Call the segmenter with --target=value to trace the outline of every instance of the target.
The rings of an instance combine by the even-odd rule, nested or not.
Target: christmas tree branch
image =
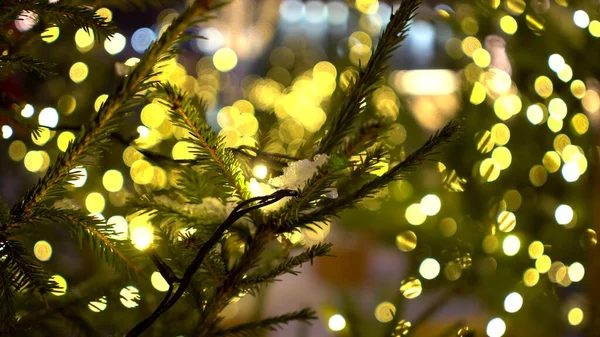
[[[120,233],[115,232],[112,226],[108,225],[103,221],[92,217],[79,211],[52,207],[54,208],[36,208],[35,216],[28,220],[32,222],[39,222],[45,224],[52,223],[56,223],[67,226],[73,236],[77,238],[81,246],[87,246],[101,259],[116,270],[131,275],[139,273],[142,269],[129,257],[138,255],[138,252],[128,240],[117,240],[113,238]]]
[[[118,117],[124,116],[126,112],[141,101],[143,97],[136,93],[149,89],[153,83],[148,80],[157,73],[152,72],[157,63],[175,56],[178,51],[173,47],[181,39],[181,34],[192,24],[198,21],[198,16],[213,10],[219,6],[210,6],[211,0],[197,0],[175,20],[156,42],[154,42],[129,75],[122,78],[114,94],[110,96],[97,113],[69,147],[65,153],[61,154],[36,185],[30,189],[22,201],[12,208],[11,213],[19,221],[30,213],[34,207],[52,195],[59,194],[64,190],[63,186],[72,178],[71,171],[75,166],[89,164],[84,158],[99,154],[102,148],[109,140],[110,134],[118,129]]]
[[[182,296],[192,281],[193,277],[201,266],[205,258],[214,247],[222,238],[226,230],[238,220],[253,210],[261,208],[274,203],[286,197],[296,196],[297,192],[289,190],[279,190],[267,196],[251,198],[241,202],[237,205],[225,221],[218,227],[210,238],[202,244],[196,256],[186,270],[182,278],[175,291],[173,291],[173,284],[170,284],[168,292],[160,304],[151,315],[139,323],[127,333],[126,337],[132,337],[139,336],[153,324],[158,318],[172,307]]]
[[[71,5],[94,6],[98,8],[102,7],[115,8],[125,11],[129,11],[137,9],[140,10],[145,10],[151,8],[158,8],[176,1],[170,0],[60,0],[65,2],[66,4]]]
[[[355,131],[355,125],[366,105],[367,97],[374,91],[387,68],[387,61],[391,56],[392,52],[400,46],[407,36],[410,21],[413,19],[422,0],[404,0],[391,18],[380,38],[376,48],[364,69],[359,70],[358,78],[352,83],[340,111],[334,114],[327,132],[318,145],[316,153],[332,154],[341,146],[344,139]]]
[[[186,140],[194,145],[193,149],[190,152],[195,155],[195,160],[203,165],[203,167],[218,172],[218,179],[217,184],[220,183],[232,190],[242,200],[248,199],[250,196],[241,167],[232,152],[226,149],[224,142],[220,137],[213,133],[211,128],[204,119],[205,106],[201,103],[201,109],[196,108],[192,101],[186,93],[176,87],[169,85],[163,85],[158,88],[164,93],[165,97],[164,102],[170,109],[174,125],[187,129],[191,137]]]
[[[332,256],[329,255],[332,245],[331,243],[320,243],[310,247],[300,254],[285,260],[268,272],[243,279],[240,283],[241,288],[245,289],[249,292],[253,292],[256,287],[262,284],[274,282],[278,276],[288,273],[295,275],[300,273],[294,269],[307,262],[312,262],[314,258],[322,256]]]
[[[269,331],[276,331],[286,324],[293,321],[298,321],[309,324],[311,320],[317,319],[316,313],[312,310],[307,308],[299,311],[293,312],[278,316],[272,317],[257,321],[243,324],[221,330],[216,331],[213,336],[218,337],[220,336],[225,337],[229,336],[232,337],[258,337],[262,335],[262,331],[266,330]]]
[[[402,179],[435,154],[438,147],[454,140],[461,129],[460,124],[457,120],[452,120],[428,139],[428,141],[404,160],[390,169],[384,174],[369,181],[350,194],[322,204],[320,208],[312,212],[299,215],[296,219],[292,219],[287,222],[282,224],[278,229],[279,233],[289,232],[301,227],[305,227],[309,224],[327,220],[328,218],[337,214],[343,210],[354,206],[359,201],[369,197],[378,190],[393,181]]]
[[[96,39],[110,38],[113,35],[116,28],[111,22],[107,22],[104,17],[97,15],[94,7],[76,6],[71,6],[60,3],[50,3],[46,1],[18,0],[5,0],[0,5],[0,22],[6,22],[12,20],[18,20],[29,19],[35,22],[41,21],[63,25],[67,24],[83,29],[87,32],[92,31]]]
[[[30,73],[36,73],[43,78],[51,76],[56,74],[53,69],[55,65],[50,63],[44,62],[22,54],[13,54],[9,55],[0,55],[0,74],[3,76],[18,71],[22,71]]]

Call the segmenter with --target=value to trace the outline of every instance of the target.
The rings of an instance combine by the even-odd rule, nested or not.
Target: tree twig
[[[246,214],[252,211],[274,203],[286,197],[297,196],[297,191],[289,190],[279,190],[267,196],[257,197],[248,199],[239,203],[223,223],[217,228],[213,234],[200,248],[196,256],[185,271],[183,277],[174,292],[174,283],[169,285],[169,290],[161,303],[150,316],[140,322],[131,330],[127,333],[126,337],[134,337],[139,336],[153,324],[158,318],[172,307],[181,297],[191,282],[193,277],[200,267],[205,257],[214,247],[219,241],[227,229],[235,222]],[[256,201],[256,205],[248,206]]]

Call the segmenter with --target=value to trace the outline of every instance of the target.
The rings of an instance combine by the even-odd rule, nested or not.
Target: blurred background
[[[372,199],[347,212],[321,231],[300,233],[293,240],[306,243],[321,241],[334,242],[333,257],[304,266],[299,276],[288,275],[255,298],[247,296],[229,306],[223,314],[227,325],[310,306],[316,309],[320,319],[312,325],[293,324],[268,336],[583,336],[598,336],[599,273],[596,228],[598,142],[595,136],[600,106],[599,60],[600,10],[599,1],[537,0],[425,1],[412,23],[408,38],[389,61],[390,68],[366,108],[391,126],[386,142],[392,154],[378,174],[403,158],[452,118],[462,118],[465,128],[459,143],[443,148],[436,162],[429,162],[404,181],[394,182]],[[208,102],[207,120],[231,147],[248,145],[291,156],[302,156],[302,146],[321,128],[330,112],[340,105],[337,91],[345,89],[368,59],[397,2],[370,0],[323,1],[233,0],[215,19],[193,28],[208,39],[187,41],[179,58],[165,64],[160,78],[181,86]],[[57,63],[58,76],[45,80],[32,76],[15,76],[2,80],[0,196],[12,206],[41,175],[113,89],[117,78],[123,76],[182,9],[180,5],[134,13],[108,5],[97,12],[118,25],[118,33],[109,41],[98,43],[84,31],[41,27],[26,21],[15,21],[15,28],[29,44],[32,55]],[[181,129],[172,125],[163,106],[152,101],[132,114],[115,143],[94,168],[83,169],[64,203],[78,206],[124,229],[126,241],[131,220],[122,208],[126,198],[141,187],[159,190],[176,183],[172,172],[147,160],[127,142],[182,160],[190,155]],[[65,231],[40,229],[35,237],[25,239],[39,260],[52,270],[67,294],[97,287],[91,280],[109,285],[89,307],[89,317],[111,332],[110,321],[117,316],[128,327],[146,315],[166,290],[163,280],[155,276],[134,284],[108,278],[109,273]],[[61,130],[44,129],[36,140],[27,125],[40,125]]]

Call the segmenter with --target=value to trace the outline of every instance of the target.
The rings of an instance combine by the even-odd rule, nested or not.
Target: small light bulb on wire
[[[258,179],[264,179],[267,177],[268,171],[267,167],[266,166],[262,164],[257,164],[259,165],[254,166],[253,171],[253,176]]]

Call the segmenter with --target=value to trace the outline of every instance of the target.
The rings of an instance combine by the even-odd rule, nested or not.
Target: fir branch
[[[84,158],[100,154],[103,147],[109,142],[111,134],[118,130],[118,120],[127,114],[125,113],[143,100],[143,96],[136,94],[149,88],[153,84],[150,80],[156,73],[152,71],[157,63],[173,57],[178,53],[175,44],[182,40],[182,34],[189,26],[206,17],[196,18],[200,15],[207,13],[222,5],[211,5],[211,0],[197,0],[173,22],[157,41],[153,43],[128,76],[122,78],[115,91],[102,106],[99,111],[70,145],[65,153],[61,154],[36,185],[31,188],[22,200],[11,208],[11,215],[21,219],[27,216],[37,204],[63,192],[65,184],[73,178],[72,169],[78,165],[90,165]]]
[[[175,2],[174,0],[60,0],[69,5],[73,5],[94,6],[98,8],[103,7],[114,8],[125,11],[142,10],[146,10],[152,8],[159,8],[169,4]]]
[[[262,336],[263,331],[275,331],[282,328],[282,326],[293,321],[299,321],[306,324],[310,324],[310,321],[317,319],[316,312],[308,308],[306,308],[299,311],[293,312],[278,316],[276,316],[253,322],[246,323],[221,330],[215,332],[214,337],[225,337],[229,336],[234,337],[257,337]]]
[[[157,200],[157,198],[151,195],[143,195],[138,197],[128,199],[126,206],[132,209],[157,216],[161,219],[166,219],[178,223],[177,228],[192,227],[197,229],[203,235],[210,235],[214,229],[215,220],[207,216],[207,214],[193,214],[190,212],[183,209],[184,204],[181,204],[181,208],[177,207],[175,203],[167,203]],[[202,218],[203,215],[207,217]]]
[[[278,228],[279,233],[289,232],[301,227],[305,227],[309,224],[326,220],[330,217],[336,215],[343,210],[352,207],[362,200],[371,196],[378,190],[393,181],[403,179],[429,158],[437,153],[436,151],[438,147],[454,140],[461,129],[460,123],[456,120],[452,120],[429,138],[427,142],[401,162],[390,169],[380,177],[377,177],[366,183],[352,193],[326,203],[323,203],[320,208],[312,212],[300,215],[298,218],[289,220]]]
[[[322,256],[332,256],[329,255],[332,245],[331,243],[319,243],[319,244],[311,246],[302,253],[293,257],[287,259],[271,270],[265,273],[249,277],[241,281],[241,288],[247,288],[248,291],[253,292],[255,288],[266,283],[271,283],[277,281],[277,277],[287,273],[294,275],[298,275],[300,272],[294,269],[309,261],[312,264],[314,258]]]
[[[185,140],[194,144],[194,148],[190,152],[195,155],[195,159],[205,170],[209,172],[213,171],[217,173],[215,184],[224,186],[227,190],[232,191],[242,200],[246,200],[250,197],[250,193],[246,186],[246,182],[239,163],[231,151],[226,148],[223,139],[214,133],[211,128],[204,119],[206,106],[201,102],[201,108],[197,109],[189,96],[183,91],[171,85],[162,85],[157,88],[164,93],[165,97],[163,100],[170,109],[173,124],[186,129],[191,136]]]
[[[130,275],[139,273],[141,269],[130,257],[138,254],[138,250],[127,240],[117,240],[112,237],[118,234],[111,226],[106,224],[101,220],[89,216],[79,211],[67,209],[38,207],[27,221],[31,223],[38,223],[43,224],[56,223],[67,226],[74,237],[77,238],[81,246],[88,246],[96,256],[103,260],[117,271],[124,272]]]
[[[352,134],[356,127],[356,123],[365,107],[368,96],[377,88],[377,84],[387,69],[386,63],[391,56],[392,52],[399,47],[406,38],[410,22],[414,17],[422,0],[405,0],[400,3],[399,8],[391,17],[390,21],[386,27],[379,40],[375,50],[364,69],[360,69],[358,76],[355,82],[350,84],[350,88],[346,98],[338,113],[334,114],[333,118],[330,122],[329,129],[320,142],[316,152],[329,154],[335,152],[341,144],[344,138]]]
[[[5,76],[8,74],[19,71],[30,73],[37,73],[40,77],[45,78],[56,74],[53,70],[54,64],[41,61],[26,55],[20,54],[13,54],[9,55],[0,55],[0,75]]]
[[[17,306],[15,302],[15,291],[13,287],[13,280],[10,274],[4,271],[4,268],[0,267],[0,303],[2,303],[2,308],[0,311],[0,334],[9,336],[12,334],[16,324],[16,316]]]
[[[16,0],[5,0],[0,5],[0,22],[6,22],[10,20],[17,20],[24,16],[37,22],[41,20],[45,22],[61,25],[70,25],[74,27],[83,29],[87,32],[92,31],[96,39],[100,40],[105,38],[109,38],[113,35],[116,28],[111,22],[106,22],[104,18],[96,13],[96,9],[92,7],[80,6],[71,6],[60,3],[50,3],[46,1]]]
[[[56,282],[50,280],[50,276],[38,262],[33,258],[30,255],[20,242],[0,236],[0,270],[0,274],[6,275],[11,281],[11,287],[16,291],[34,290],[44,295],[56,290],[57,286]],[[8,291],[5,289],[1,289],[0,291]]]
[[[226,230],[238,220],[253,210],[261,208],[274,203],[284,198],[297,195],[297,191],[285,190],[279,190],[267,196],[251,198],[241,202],[237,205],[225,221],[219,226],[208,240],[204,242],[198,251],[196,256],[186,270],[175,292],[173,292],[173,284],[170,284],[169,289],[163,300],[151,315],[137,324],[136,326],[127,333],[126,337],[135,337],[140,335],[152,325],[159,317],[170,309],[181,298],[192,281],[193,277],[201,266],[205,258],[214,247],[222,238]],[[250,205],[256,203],[255,205]]]

